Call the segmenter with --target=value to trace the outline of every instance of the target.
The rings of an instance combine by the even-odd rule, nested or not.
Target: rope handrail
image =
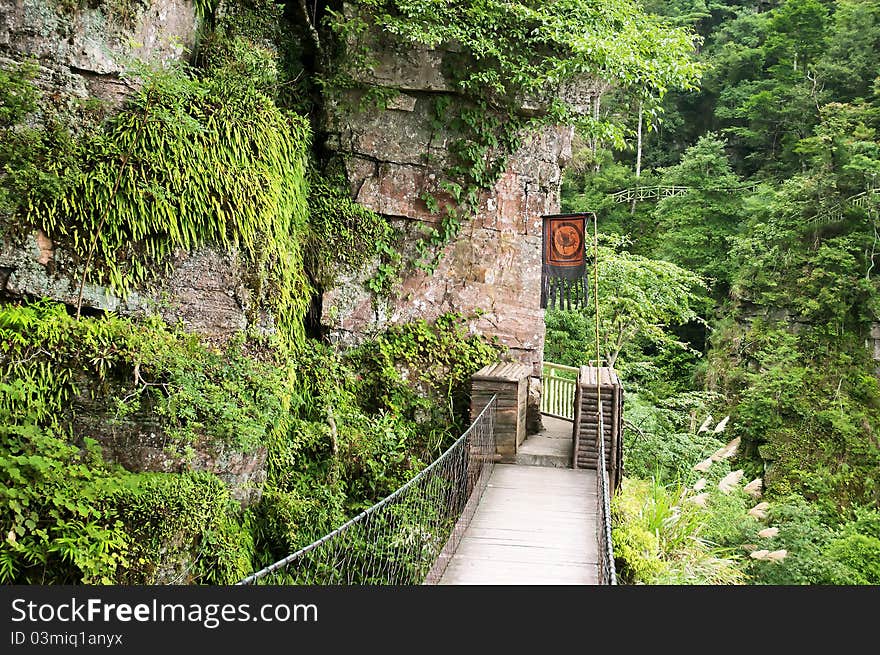
[[[607,476],[604,431],[604,415],[602,401],[602,379],[600,366],[601,360],[599,275],[598,224],[597,216],[593,212],[593,233],[595,253],[594,259],[595,337],[597,375],[596,379],[597,433],[596,437],[597,455],[597,464],[596,468],[599,500],[598,544],[600,553],[599,572],[599,584],[617,585],[614,561],[611,526],[610,493]]]
[[[285,578],[281,584],[417,584],[423,581],[443,552],[457,547],[457,540],[470,518],[466,513],[473,504],[466,502],[475,494],[482,493],[495,462],[495,443],[494,432],[497,397],[493,396],[465,432],[435,460],[397,490],[317,540],[239,581],[237,585],[253,584],[276,572]]]
[[[600,561],[600,584],[611,585],[617,585],[612,537],[610,499],[610,492],[607,475],[605,453],[604,426],[604,414],[600,401],[598,410],[597,465],[597,475],[600,506],[599,507],[599,532],[598,536]]]

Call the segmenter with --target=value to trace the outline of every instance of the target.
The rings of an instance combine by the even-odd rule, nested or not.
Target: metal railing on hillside
[[[753,182],[731,187],[710,187],[698,188],[686,186],[638,186],[625,189],[609,194],[612,200],[617,203],[649,200],[656,200],[667,197],[682,196],[693,190],[708,192],[734,193],[755,191],[759,183]]]
[[[865,191],[847,198],[843,201],[819,213],[806,222],[815,225],[825,224],[843,220],[848,207],[855,207],[869,212],[873,212],[876,218],[877,205],[880,200],[880,188]]]
[[[541,413],[555,417],[574,421],[574,410],[575,394],[577,383],[578,368],[556,364],[549,362],[544,362],[542,368]]]
[[[465,433],[437,459],[396,491],[323,537],[240,581],[238,585],[261,584],[290,585],[411,585],[436,581],[442,573],[444,564],[455,550],[475,510],[495,463],[495,435],[496,397],[493,397]]]
[[[598,536],[599,554],[599,584],[608,585],[617,585],[612,537],[610,504],[611,492],[606,467],[604,428],[604,415],[601,404],[599,402],[598,419],[597,450],[598,454],[597,471],[599,506]]]

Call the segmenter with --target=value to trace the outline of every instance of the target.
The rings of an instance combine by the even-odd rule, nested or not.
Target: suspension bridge
[[[615,370],[603,366],[566,367],[545,362],[542,369],[541,432],[526,436],[528,386],[533,367],[514,363],[498,363],[485,367],[471,378],[471,426],[439,457],[392,494],[310,544],[242,580],[237,584],[319,585],[616,584],[610,517],[610,499],[620,479],[621,459],[622,389]]]

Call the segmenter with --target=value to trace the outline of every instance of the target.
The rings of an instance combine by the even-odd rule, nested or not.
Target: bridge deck
[[[484,584],[598,584],[597,512],[596,471],[497,464],[494,470],[476,512],[439,584],[455,585]]]

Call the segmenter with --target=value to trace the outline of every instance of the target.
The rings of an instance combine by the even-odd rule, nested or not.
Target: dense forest
[[[562,204],[569,211],[597,211],[601,233],[598,263],[603,357],[619,368],[626,387],[625,483],[616,500],[615,551],[622,576],[631,583],[880,584],[880,439],[880,394],[870,328],[878,321],[876,262],[880,108],[880,2],[843,0],[727,1],[646,2],[647,7],[700,34],[699,60],[705,67],[698,91],[672,92],[659,104],[627,96],[608,106],[628,125],[624,150],[594,148],[585,140],[565,181]],[[585,313],[548,312],[546,359],[568,365],[595,358],[593,305]],[[609,194],[634,187],[683,187],[679,194],[621,202]]]
[[[880,390],[870,337],[878,315],[875,175],[880,169],[880,1],[562,0],[553,3],[368,0],[359,3],[196,0],[200,32],[190,60],[156,68],[133,60],[126,78],[132,89],[121,106],[47,92],[38,62],[0,59],[0,225],[4,245],[22,249],[35,231],[71,257],[52,262],[79,290],[73,297],[0,297],[0,583],[229,584],[291,553],[392,492],[445,449],[468,424],[468,378],[474,371],[506,354],[496,339],[470,331],[460,313],[398,324],[346,348],[327,339],[315,314],[319,298],[348,271],[367,272],[364,287],[378,298],[397,293],[406,271],[437,266],[430,259],[461,232],[529,129],[576,124],[575,151],[562,183],[562,210],[597,212],[600,237],[595,252],[603,357],[618,369],[626,387],[625,480],[614,502],[614,546],[622,581],[634,584],[880,584]],[[455,132],[441,193],[423,199],[436,225],[407,253],[391,220],[352,201],[345,167],[328,144],[326,113],[357,97],[350,111],[392,103],[397,91],[364,84],[352,71],[376,65],[369,50],[376,35],[402,52],[451,44],[454,103],[436,93],[434,122]],[[247,326],[229,339],[206,338],[167,318],[161,296],[131,311],[108,311],[89,300],[99,287],[132,304],[169,271],[175,253],[209,246],[234,252],[243,280]],[[547,311],[545,360],[574,366],[595,358],[595,296],[583,312]],[[587,114],[553,95],[560,84],[586,77],[603,81]],[[619,202],[611,193],[637,187],[681,190],[665,197]],[[150,448],[148,467],[123,460],[118,452],[136,442]],[[131,19],[129,2],[97,2],[117,23]],[[74,16],[86,2],[47,0],[48,12]],[[523,113],[524,97],[542,99],[541,112]]]

